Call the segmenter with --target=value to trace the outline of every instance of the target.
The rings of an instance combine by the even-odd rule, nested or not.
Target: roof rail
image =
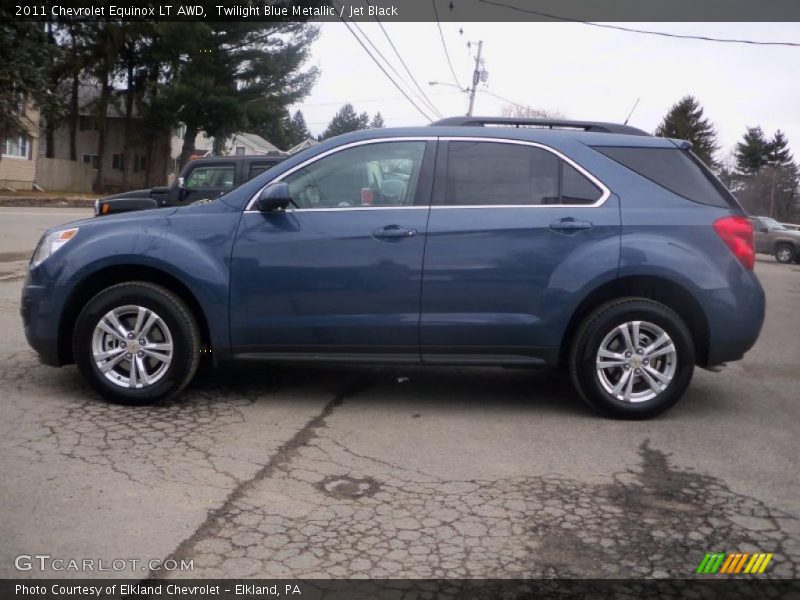
[[[536,127],[554,129],[575,129],[587,132],[606,133],[614,133],[631,135],[646,136],[651,135],[635,127],[613,123],[541,118],[488,117],[459,116],[445,118],[430,124],[432,126],[475,126],[498,125],[513,127]]]

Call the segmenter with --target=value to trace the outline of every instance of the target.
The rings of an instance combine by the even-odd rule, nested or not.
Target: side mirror
[[[292,201],[289,190],[288,184],[281,182],[268,185],[262,192],[256,202],[256,208],[262,212],[272,212],[285,209]]]
[[[180,189],[185,189],[185,178],[183,177],[178,177],[177,180],[177,187]]]

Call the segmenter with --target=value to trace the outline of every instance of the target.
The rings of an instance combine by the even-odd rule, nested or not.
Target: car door
[[[422,138],[391,140],[368,140],[338,148],[306,161],[275,179],[287,183],[294,205],[283,211],[261,213],[251,205],[244,213],[234,245],[231,263],[230,322],[234,353],[275,357],[301,354],[307,357],[361,358],[380,355],[408,361],[419,361],[419,316],[421,273],[435,149],[435,141]]]
[[[567,322],[582,291],[615,275],[619,260],[620,213],[618,200],[600,181],[565,156],[536,143],[507,140],[453,138],[441,141],[438,153],[433,202],[429,219],[424,268],[420,336],[424,362],[524,363],[555,359]]]
[[[235,161],[196,165],[184,176],[184,183],[183,202],[188,203],[206,199],[213,199],[235,187]]]
[[[751,220],[754,230],[754,237],[755,251],[758,253],[770,254],[772,251],[773,241],[771,236],[775,235],[771,233],[769,227],[761,219],[753,218]]]

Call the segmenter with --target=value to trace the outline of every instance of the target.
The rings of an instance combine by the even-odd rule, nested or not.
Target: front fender
[[[45,283],[51,292],[53,315],[62,315],[67,301],[81,283],[104,272],[142,267],[157,270],[180,282],[193,296],[201,310],[208,326],[212,347],[224,354],[230,346],[228,319],[229,260],[236,227],[242,213],[218,204],[182,209],[158,218],[131,218],[115,217],[94,221],[79,232],[74,241],[34,270],[32,276]],[[109,280],[121,281],[115,272]],[[49,334],[56,337],[57,330]]]

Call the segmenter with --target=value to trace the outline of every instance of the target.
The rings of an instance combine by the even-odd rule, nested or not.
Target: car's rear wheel
[[[570,372],[576,388],[589,405],[602,414],[617,418],[648,418],[663,412],[676,403],[684,393],[693,375],[695,358],[694,347],[690,332],[680,316],[663,304],[648,299],[631,297],[611,301],[599,307],[584,320],[574,338],[570,354]]]
[[[145,282],[130,282],[112,286],[99,293],[89,301],[77,319],[73,336],[73,352],[77,366],[92,387],[108,400],[130,404],[152,403],[170,398],[179,392],[192,378],[197,368],[200,355],[200,334],[192,313],[181,299],[165,288]]]
[[[775,252],[775,257],[777,261],[784,264],[788,264],[794,262],[796,257],[796,252],[794,247],[790,244],[781,244],[776,247]]]

